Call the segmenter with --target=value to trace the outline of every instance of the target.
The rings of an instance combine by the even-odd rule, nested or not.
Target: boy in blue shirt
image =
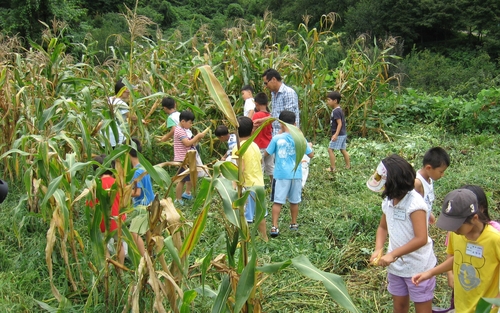
[[[145,234],[149,229],[148,220],[148,215],[146,207],[149,206],[154,199],[154,194],[152,186],[152,182],[149,174],[147,174],[138,181],[134,183],[134,187],[132,193],[133,204],[137,214],[132,220],[129,229],[140,253],[141,257],[145,251],[144,242],[141,236]],[[142,147],[140,142],[137,138],[132,138],[136,145],[137,149],[131,149],[129,152],[131,164],[135,169],[134,175],[132,181],[133,181],[146,171],[139,162],[138,156],[137,152],[142,152]]]
[[[291,220],[290,229],[294,231],[298,230],[297,218],[298,216],[298,205],[301,201],[302,183],[302,168],[299,164],[295,172],[294,170],[296,159],[296,150],[294,141],[288,129],[285,125],[280,125],[283,132],[273,137],[264,154],[269,155],[274,154],[275,164],[273,185],[271,199],[273,201],[272,212],[272,226],[270,232],[271,237],[276,237],[279,235],[278,220],[282,205],[286,203],[287,199],[290,203]],[[285,110],[280,113],[279,118],[283,122],[294,125],[296,119],[295,112]],[[306,144],[306,155],[311,158],[315,155],[309,145]]]
[[[224,125],[220,125],[216,128],[215,132],[215,136],[222,142],[227,142],[228,148],[227,152],[224,155],[221,159],[221,161],[232,161],[232,151],[234,147],[235,147],[237,143],[237,139],[235,134],[230,134],[228,128]]]

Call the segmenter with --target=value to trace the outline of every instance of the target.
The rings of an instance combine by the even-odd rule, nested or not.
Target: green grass
[[[399,153],[418,169],[424,152],[432,146],[440,145],[449,152],[452,162],[446,173],[445,177],[435,183],[436,202],[434,208],[435,215],[439,215],[439,206],[446,193],[467,183],[482,185],[490,198],[490,210],[493,217],[498,219],[499,179],[499,135],[448,135],[445,131],[424,124],[407,129],[399,128],[389,132],[392,142],[385,142],[380,139],[349,138],[348,149],[351,156],[352,170],[343,169],[343,158],[338,154],[337,173],[333,174],[323,171],[328,165],[326,142],[315,143],[316,157],[311,161],[309,178],[303,193],[303,201],[300,205],[299,219],[300,229],[296,233],[288,230],[290,218],[288,206],[284,206],[280,218],[280,236],[266,243],[261,240],[255,242],[259,255],[258,264],[284,261],[300,255],[306,255],[313,264],[320,269],[342,275],[345,281],[351,296],[361,312],[392,312],[391,298],[386,289],[386,269],[368,266],[367,261],[374,246],[375,234],[381,213],[380,209],[381,197],[366,188],[365,183],[381,159],[392,153]],[[45,238],[48,227],[36,216],[26,214],[25,208],[15,209],[21,191],[12,186],[8,199],[0,207],[0,312],[44,312],[33,300],[45,301],[53,306],[58,306],[51,292],[45,260]],[[303,277],[291,267],[283,271],[268,277],[259,290],[264,312],[344,312],[329,296],[321,283]],[[193,253],[192,264],[196,258],[203,257],[213,245],[215,255],[225,252],[225,243],[216,241],[224,231],[224,220],[218,199],[214,199],[214,203],[206,229]],[[83,291],[81,295],[70,294],[66,281],[61,272],[64,268],[58,258],[54,268],[57,286],[68,296],[72,295],[73,311],[82,311],[87,291]],[[446,280],[443,276],[438,278],[434,304],[444,306],[448,304],[450,291],[446,284]],[[431,225],[430,232],[435,242],[435,253],[441,261],[444,257],[444,233]],[[210,302],[198,295],[192,308],[192,312],[207,312],[210,308]],[[85,243],[89,239],[80,213],[77,228]],[[126,273],[119,285],[122,291],[118,294],[123,297],[132,276]],[[216,290],[220,275],[212,273],[207,280],[208,285]],[[103,301],[92,306],[94,311],[104,311]],[[199,285],[199,278],[192,278],[189,283],[190,287]],[[188,219],[194,218],[195,214],[186,209],[185,213]],[[143,299],[147,308],[150,304],[150,299]],[[197,269],[191,269],[191,274],[197,274]],[[126,299],[121,298],[116,301],[123,303]],[[88,272],[83,261],[81,266]]]

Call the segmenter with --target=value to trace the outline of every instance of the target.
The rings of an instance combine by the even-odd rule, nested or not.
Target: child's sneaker
[[[194,197],[190,194],[188,194],[184,192],[182,195],[182,198],[188,200],[192,200],[193,198]]]
[[[299,225],[297,224],[290,224],[290,227],[289,227],[291,231],[297,231],[299,227]]]
[[[271,238],[272,236],[273,238],[278,236],[279,234],[279,229],[277,227],[273,226],[274,227],[271,227],[270,234]]]
[[[177,198],[174,202],[174,205],[179,205],[183,206],[184,205],[184,201],[183,200],[179,200]]]

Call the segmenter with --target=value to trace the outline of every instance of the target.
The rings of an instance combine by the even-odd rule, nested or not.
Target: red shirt
[[[264,127],[254,140],[254,142],[258,145],[259,149],[266,149],[268,146],[272,138],[272,122]],[[252,116],[252,120],[260,119],[263,118],[271,116],[272,115],[268,112],[264,112],[261,111],[257,112]]]
[[[102,176],[101,179],[103,189],[107,190],[111,189],[112,185],[114,184],[115,180],[112,176]],[[117,193],[114,200],[111,210],[111,217],[113,218],[119,216],[119,202],[120,198],[118,193]],[[110,227],[109,232],[113,231],[118,228],[115,219],[110,219]],[[104,217],[100,224],[100,229],[103,233],[106,231]],[[94,202],[88,200],[86,204],[93,208]],[[122,221],[126,221],[126,214],[121,215]],[[94,203],[98,203],[98,199],[96,199]]]

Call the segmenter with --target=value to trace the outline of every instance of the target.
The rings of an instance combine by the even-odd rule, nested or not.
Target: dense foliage
[[[379,38],[390,36],[399,37],[407,48],[411,48],[414,43],[421,46],[450,44],[460,37],[460,33],[466,33],[467,39],[459,41],[461,45],[466,44],[471,48],[482,47],[495,58],[500,54],[500,6],[497,1],[455,0],[422,1],[394,0],[375,1],[371,0],[330,0],[326,1],[296,0],[241,0],[236,2],[225,0],[206,1],[202,0],[179,1],[153,0],[155,1],[137,1],[137,8],[139,13],[148,17],[163,31],[180,30],[185,34],[191,34],[203,25],[207,25],[219,41],[223,36],[221,28],[233,26],[236,19],[243,18],[249,21],[264,14],[265,10],[270,10],[280,22],[289,23],[291,29],[303,22],[306,15],[311,26],[318,27],[322,15],[334,12],[340,16],[341,21],[336,28],[346,32],[347,38],[354,39],[362,33]],[[54,19],[64,21],[70,28],[69,33],[74,38],[84,38],[87,32],[97,32],[107,30],[101,22],[112,14],[125,13],[125,7],[133,8],[136,4],[133,0],[118,1],[114,0],[89,1],[85,0],[45,0],[41,1],[25,0],[19,1],[9,0],[0,5],[0,26],[4,33],[10,35],[17,34],[37,41],[40,37],[40,32],[43,28],[39,21],[47,23]],[[285,38],[280,34],[280,40]]]

